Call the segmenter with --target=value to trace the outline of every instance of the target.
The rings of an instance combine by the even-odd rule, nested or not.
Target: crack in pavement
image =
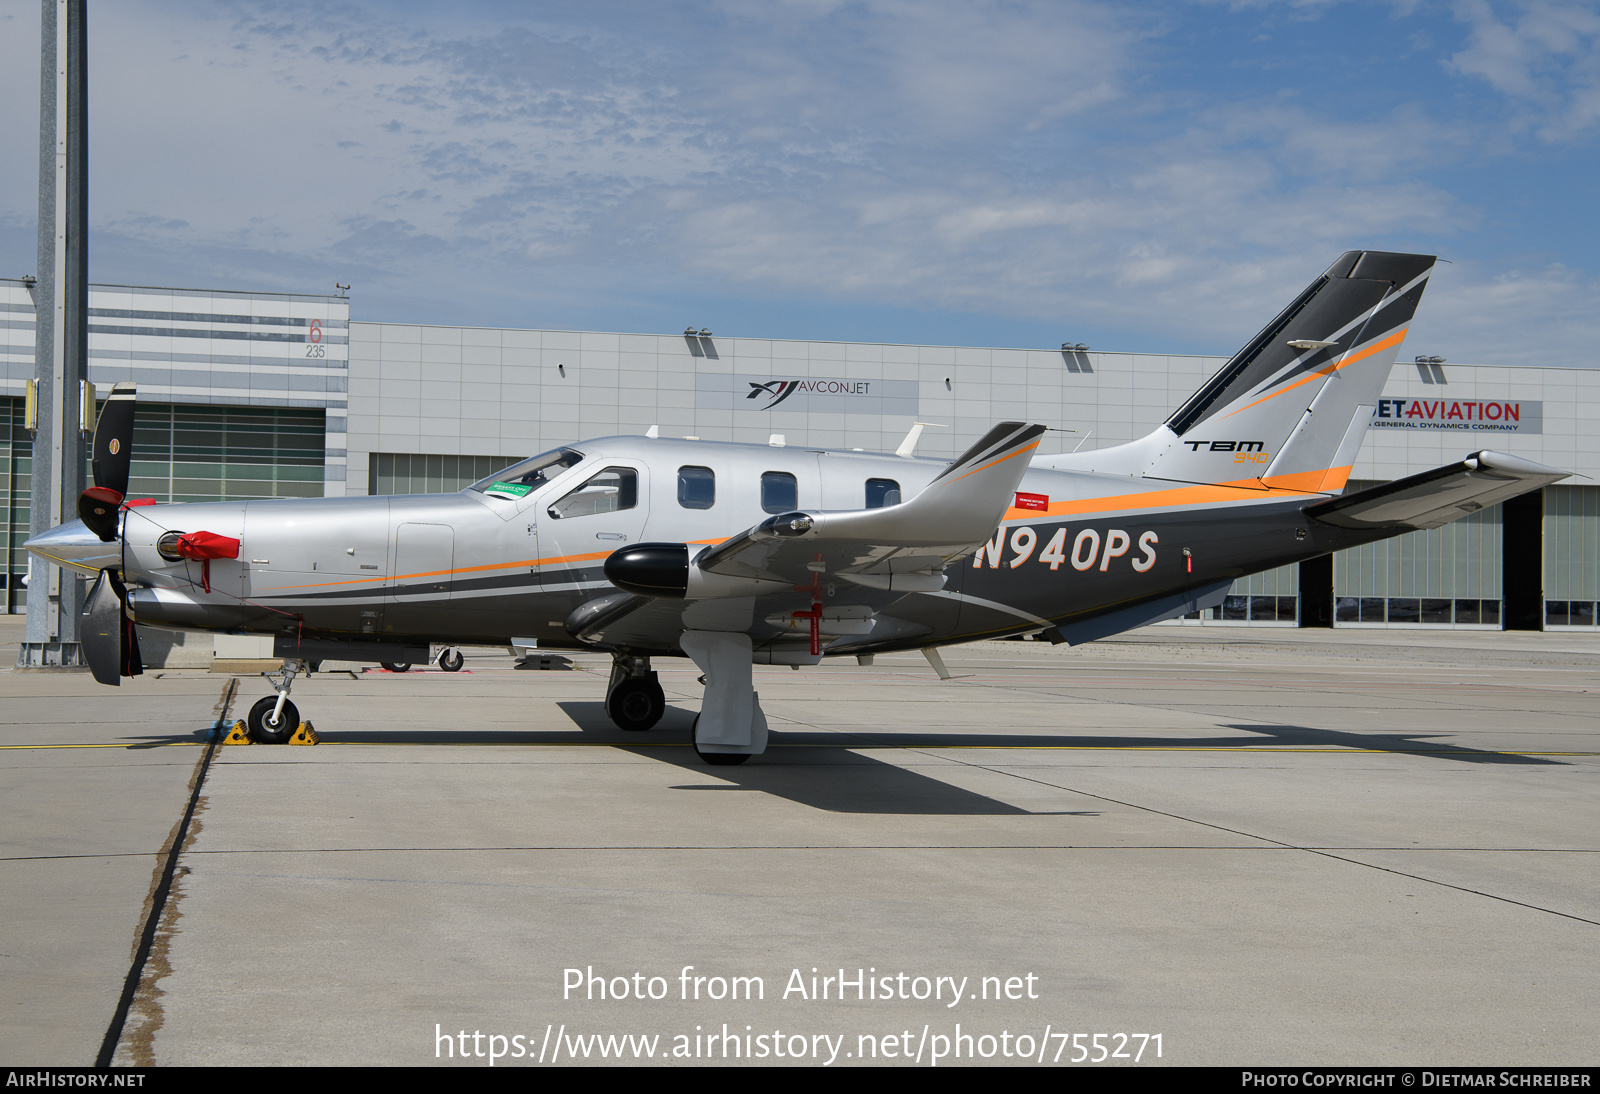
[[[143,908],[143,926],[135,938],[131,963],[118,1004],[101,1045],[94,1067],[111,1067],[131,1015],[138,1023],[128,1036],[127,1050],[134,1066],[153,1067],[152,1039],[164,1020],[159,998],[164,994],[156,984],[171,972],[167,951],[180,914],[178,907],[182,895],[175,883],[189,868],[179,866],[179,858],[193,843],[201,828],[198,816],[207,805],[201,791],[238,687],[238,679],[229,679],[212,711],[216,715],[206,748],[191,775],[184,812],[172,828],[159,854]]]

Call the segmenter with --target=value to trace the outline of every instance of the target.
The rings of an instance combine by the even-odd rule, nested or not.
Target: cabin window
[[[693,509],[708,509],[713,506],[715,498],[715,473],[709,468],[701,466],[683,466],[678,471],[678,500],[681,507]]]
[[[865,492],[865,507],[869,509],[881,508],[901,504],[901,490],[898,482],[891,479],[872,478],[866,481]]]
[[[770,471],[762,474],[761,481],[761,502],[763,510],[770,514],[779,514],[793,511],[798,508],[798,489],[796,476],[789,473]]]
[[[547,512],[551,518],[563,519],[631,509],[637,506],[638,496],[637,472],[631,468],[607,467],[548,507]]]

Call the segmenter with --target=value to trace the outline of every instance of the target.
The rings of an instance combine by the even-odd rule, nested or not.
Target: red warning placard
[[[1017,492],[1015,496],[1015,508],[1039,511],[1048,511],[1049,496],[1031,493]]]

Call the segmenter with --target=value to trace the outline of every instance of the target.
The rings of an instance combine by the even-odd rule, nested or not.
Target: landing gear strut
[[[300,723],[297,707],[288,699],[296,674],[310,671],[304,660],[286,659],[277,673],[263,674],[274,686],[278,694],[260,699],[252,707],[246,719],[248,733],[255,742],[266,744],[282,744],[288,742]]]
[[[766,750],[769,726],[753,686],[751,641],[746,634],[734,632],[684,631],[680,638],[681,649],[705,672],[706,690],[701,712],[694,724],[693,741],[696,752],[709,765],[737,765]]]
[[[658,674],[650,669],[649,658],[614,653],[614,661],[605,701],[606,712],[616,725],[623,730],[637,732],[649,730],[660,720],[665,710],[665,697],[658,680]]]

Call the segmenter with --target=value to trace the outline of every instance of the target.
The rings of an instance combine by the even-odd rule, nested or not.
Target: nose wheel
[[[288,742],[300,725],[299,713],[295,705],[288,698],[295,676],[310,667],[303,661],[286,659],[278,672],[262,674],[275,686],[276,694],[259,699],[251,708],[246,719],[247,732],[255,742],[265,744],[283,744]]]
[[[277,711],[278,696],[267,696],[257,701],[250,710],[246,720],[247,730],[252,740],[262,744],[286,744],[299,724],[298,710],[292,702],[284,701],[281,712]]]

